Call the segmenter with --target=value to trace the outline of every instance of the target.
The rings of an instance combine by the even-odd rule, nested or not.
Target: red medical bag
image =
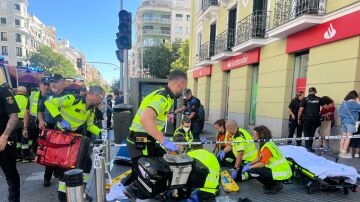
[[[47,166],[53,166],[65,168],[74,168],[78,167],[78,163],[80,162],[84,152],[88,152],[83,148],[88,148],[83,145],[87,142],[86,138],[88,138],[72,132],[66,132],[59,130],[42,130],[42,131],[38,140],[38,147],[36,155],[36,162],[42,165]]]

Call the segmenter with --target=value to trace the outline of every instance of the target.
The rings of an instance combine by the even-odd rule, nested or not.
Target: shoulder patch
[[[14,102],[14,101],[13,97],[6,97],[6,100],[8,104],[13,104]]]

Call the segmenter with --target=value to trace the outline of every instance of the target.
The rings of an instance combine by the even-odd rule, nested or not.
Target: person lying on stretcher
[[[260,149],[258,153],[258,158],[257,158],[242,168],[242,180],[246,180],[250,178],[255,178],[263,184],[264,194],[275,194],[279,192],[284,188],[281,182],[290,179],[292,175],[292,172],[290,166],[282,153],[275,144],[274,142],[268,140],[272,138],[271,131],[265,126],[261,125],[255,127],[253,132],[253,136],[254,140],[263,140],[266,142],[260,142]]]

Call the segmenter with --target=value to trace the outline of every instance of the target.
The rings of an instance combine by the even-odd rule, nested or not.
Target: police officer
[[[225,147],[225,149],[218,153],[218,157],[222,160],[224,159],[226,153],[229,152],[233,152],[233,153],[236,158],[235,164],[231,174],[232,178],[236,181],[241,181],[241,175],[242,167],[246,164],[252,161],[257,158],[257,150],[255,145],[254,142],[239,142],[237,143],[233,143],[230,145]],[[226,128],[230,134],[231,136],[231,141],[236,141],[253,140],[252,137],[246,130],[239,127],[238,126],[235,120],[228,120],[226,123]]]
[[[22,161],[24,163],[30,162],[30,148],[27,130],[28,130],[27,126],[29,115],[29,101],[27,97],[26,98],[27,91],[26,87],[22,86],[18,86],[16,90],[16,94],[14,97],[18,106],[20,110],[18,114],[19,121],[15,129],[17,140],[16,148],[17,152],[17,161]],[[23,120],[26,119],[26,121]]]
[[[313,138],[316,130],[320,125],[320,111],[321,101],[320,97],[316,96],[317,91],[314,87],[310,87],[309,90],[309,95],[302,100],[300,106],[300,108],[298,114],[298,124],[302,124],[303,128],[304,136]],[[310,140],[305,140],[305,147],[308,151],[313,152],[315,151],[312,148],[313,141],[312,139]]]
[[[43,77],[40,82],[39,86],[40,90],[31,92],[31,94],[29,100],[29,106],[30,118],[27,118],[27,112],[25,115],[24,121],[24,125],[28,125],[27,129],[28,130],[24,129],[24,134],[29,137],[29,141],[33,142],[28,144],[33,146],[33,152],[36,153],[37,147],[37,139],[39,135],[40,131],[38,125],[39,124],[38,119],[38,114],[40,107],[39,107],[43,100],[49,92],[50,90],[50,82],[49,77]]]
[[[182,120],[182,125],[178,128],[175,130],[174,134],[173,141],[178,142],[179,142],[179,139],[185,140],[185,141],[190,143],[193,142],[193,135],[190,129],[191,125],[191,120],[188,116],[184,116]],[[187,145],[186,149],[191,149],[191,145]]]
[[[127,140],[127,146],[128,152],[132,160],[133,172],[137,166],[137,161],[141,156],[157,157],[162,156],[165,152],[159,144],[159,143],[168,150],[172,151],[176,151],[177,149],[176,145],[163,135],[163,131],[169,111],[174,103],[174,100],[180,98],[187,85],[187,74],[179,70],[174,70],[169,74],[168,85],[164,88],[156,90],[145,97],[142,102],[133,120]],[[132,185],[127,187],[127,191],[125,193],[130,197],[134,198],[134,193],[137,189],[136,184],[136,180]],[[124,185],[130,184],[135,179],[137,179],[137,175],[134,171],[131,176]]]
[[[183,92],[186,97],[186,101],[182,107],[174,111],[175,115],[176,114],[185,110],[189,113],[189,117],[191,120],[191,130],[194,136],[194,139],[198,140],[204,126],[204,117],[202,117],[202,113],[201,110],[203,110],[201,104],[200,100],[196,97],[192,95],[192,93],[191,89],[187,89]]]
[[[62,97],[48,99],[44,104],[51,115],[57,122],[56,127],[62,130],[72,131],[78,134],[86,135],[86,131],[88,131],[95,135],[100,136],[101,131],[98,127],[94,125],[94,114],[95,110],[94,108],[102,103],[105,93],[103,89],[99,86],[91,86],[86,96],[76,96],[69,94]],[[83,157],[85,164],[80,166],[84,173],[84,183],[87,183],[89,178],[89,174],[91,170],[92,164],[91,158],[88,153]],[[63,180],[65,170],[62,170],[59,174],[59,178],[58,197],[59,201],[66,201],[66,188],[65,184]]]
[[[64,90],[65,86],[65,81],[61,74],[51,74],[49,78],[51,92],[48,92],[45,97],[41,101],[39,108],[38,118],[39,122],[39,128],[42,129],[55,129],[56,127],[56,120],[52,117],[50,113],[46,108],[44,104],[45,101],[50,99],[51,98],[56,98],[64,96],[70,93]],[[57,172],[55,172],[55,167],[47,166],[46,165],[45,169],[43,186],[47,187],[51,185],[50,183],[53,173],[56,177],[57,176]]]
[[[6,180],[9,187],[9,193],[8,200],[11,202],[20,202],[20,180],[18,172],[16,166],[16,147],[15,142],[16,138],[13,134],[13,131],[18,121],[18,113],[20,111],[11,92],[10,87],[6,84],[2,84],[0,87],[0,166],[6,177]]]

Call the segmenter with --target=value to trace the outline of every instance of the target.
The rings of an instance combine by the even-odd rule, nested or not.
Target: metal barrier
[[[84,186],[83,177],[83,171],[80,169],[72,169],[74,170],[70,170],[64,173],[64,180],[66,185],[67,201],[68,202],[75,202],[73,201],[80,202],[85,202]]]

